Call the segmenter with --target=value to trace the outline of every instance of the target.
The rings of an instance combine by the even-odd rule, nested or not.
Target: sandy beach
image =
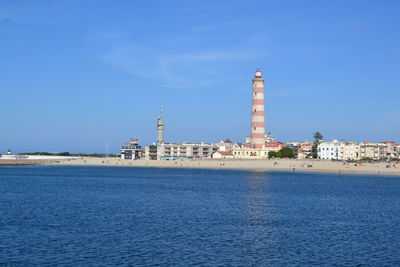
[[[172,168],[194,168],[217,169],[239,169],[257,171],[286,171],[317,172],[342,174],[366,174],[383,175],[400,176],[400,164],[396,163],[364,163],[360,164],[352,163],[335,162],[324,160],[307,160],[285,159],[255,160],[221,159],[182,160],[171,161],[165,160],[154,161],[146,160],[125,160],[118,158],[83,158],[48,162],[44,165],[67,165],[90,166],[114,166],[137,167]]]

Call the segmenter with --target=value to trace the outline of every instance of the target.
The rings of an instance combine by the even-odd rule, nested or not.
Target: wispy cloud
[[[224,73],[223,66],[232,62],[238,62],[254,58],[255,54],[245,51],[195,51],[197,52],[188,51],[180,53],[168,52],[167,49],[154,49],[148,48],[135,42],[123,40],[121,36],[107,34],[101,36],[106,37],[110,46],[108,51],[100,57],[102,61],[114,67],[139,77],[150,79],[156,78],[162,86],[173,88],[194,88],[203,87],[223,81],[228,78]]]

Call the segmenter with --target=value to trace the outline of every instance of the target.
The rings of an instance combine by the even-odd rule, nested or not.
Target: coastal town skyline
[[[316,0],[249,1],[243,0],[149,0],[143,1],[77,0],[1,0],[0,5],[0,124],[0,212],[1,266],[311,266],[398,266],[400,261],[400,126],[400,72],[400,0],[351,0],[320,1]]]
[[[256,8],[265,11],[265,16],[253,16],[254,7],[242,1],[234,1],[224,5],[225,14],[220,13],[220,4],[211,2],[167,4],[160,1],[136,4],[125,2],[122,6],[114,7],[109,3],[95,3],[88,1],[72,4],[66,1],[30,3],[7,1],[0,4],[0,30],[5,39],[0,45],[2,52],[1,70],[4,75],[1,82],[3,109],[10,115],[2,116],[2,123],[6,129],[0,133],[1,147],[4,151],[9,148],[18,153],[38,151],[103,152],[106,142],[110,152],[118,153],[120,142],[137,135],[143,145],[156,142],[155,121],[162,103],[165,109],[165,140],[171,142],[216,142],[229,138],[237,143],[249,136],[251,77],[258,66],[265,76],[265,128],[282,142],[311,140],[314,131],[320,131],[328,142],[333,139],[359,142],[399,141],[400,129],[397,121],[400,116],[398,71],[400,59],[396,14],[400,4],[395,2],[377,3],[366,1],[323,3],[314,2],[307,7],[293,1],[286,1],[294,8],[286,11],[285,4],[263,2]],[[153,10],[155,17],[145,17],[146,10]],[[118,9],[112,14],[107,13],[108,8]],[[141,20],[146,22],[146,29],[142,28]]]

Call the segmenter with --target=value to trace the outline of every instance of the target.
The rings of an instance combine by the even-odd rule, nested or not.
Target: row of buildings
[[[130,142],[124,143],[121,147],[121,158],[129,160],[143,159],[150,160],[169,160],[188,159],[211,158],[214,153],[218,150],[218,145],[210,143],[167,143],[155,144],[143,147],[139,145],[137,138],[132,138]]]
[[[336,140],[331,141],[333,142],[321,142],[318,146],[317,150],[319,159],[336,160],[357,160],[366,159],[381,160],[400,159],[400,144],[396,144],[392,141],[384,141],[379,143],[367,142],[360,143],[348,142],[340,142]]]
[[[218,150],[218,145],[210,143],[190,143],[186,142],[182,143],[172,143],[164,142],[164,126],[165,124],[163,116],[163,107],[161,106],[160,116],[157,120],[157,142],[151,145],[144,147],[140,146],[137,138],[133,138],[128,142],[121,145],[121,158],[131,160],[139,159],[152,160],[169,160],[188,159],[211,158],[212,154]]]
[[[361,142],[363,143],[347,142],[334,140],[331,142],[322,142],[317,145],[317,159],[334,160],[400,160],[400,145],[392,141],[385,141],[377,143],[371,142]],[[284,147],[288,147],[295,152],[296,158],[300,159],[313,158],[313,151],[314,143],[309,141],[299,142],[289,142],[285,143],[275,142],[268,140],[265,144],[264,151],[278,151]],[[268,158],[268,153],[258,154],[254,154],[248,153],[248,150],[242,148],[237,144],[233,144],[230,150],[226,149],[226,145],[220,142],[218,152],[221,155],[213,155],[213,157],[226,158],[247,158],[251,159]]]
[[[124,143],[121,147],[121,157],[124,159],[133,160],[137,159],[156,160],[201,159],[199,158],[240,159],[264,159],[269,158],[268,153],[270,151],[276,152],[284,147],[288,147],[292,149],[298,159],[313,158],[313,143],[308,141],[300,142],[291,142],[283,143],[272,140],[270,136],[265,136],[266,141],[262,150],[248,149],[248,143],[243,144],[235,143],[228,139],[217,143],[165,143],[155,144],[143,147],[139,145],[138,139],[132,138],[130,142]],[[318,144],[317,149],[318,159],[331,160],[361,160],[365,159],[378,160],[400,160],[400,144],[396,144],[392,141],[386,141],[378,143],[366,142],[358,143],[333,140],[330,142],[322,142]]]
[[[259,159],[268,158],[268,151],[278,151],[285,146],[283,143],[277,142],[267,142],[262,151],[258,150],[248,149],[246,144],[240,144],[234,143],[228,139],[217,143],[186,143],[188,142],[180,143],[165,143],[155,144],[143,147],[139,145],[138,140],[139,139],[133,138],[128,142],[121,145],[121,158],[129,160],[141,159],[150,160],[170,160],[189,159],[212,158],[232,158],[255,159]]]
[[[285,147],[291,148],[295,153],[298,159],[302,159],[315,157],[315,147],[313,142],[289,142],[285,144],[279,142],[270,134],[266,134],[265,127],[264,86],[265,81],[263,77],[260,69],[257,69],[252,80],[252,96],[250,136],[246,138],[244,143],[234,143],[228,139],[215,144],[211,143],[170,143],[164,142],[164,128],[163,107],[161,106],[160,117],[156,120],[157,130],[157,142],[149,146],[141,147],[137,139],[133,138],[127,143],[122,144],[121,149],[121,158],[132,160],[143,158],[147,160],[167,160],[188,159],[211,158],[265,159],[269,157],[269,152],[273,151],[276,152]],[[331,142],[322,142],[318,144],[317,153],[319,159],[336,160],[349,160],[372,159],[378,160],[387,159],[399,159],[400,145],[397,145],[393,142],[371,143],[363,143],[359,144],[355,143],[339,142],[335,140]]]

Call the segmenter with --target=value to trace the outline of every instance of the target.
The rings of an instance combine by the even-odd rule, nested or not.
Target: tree
[[[294,158],[294,154],[293,150],[288,147],[285,147],[279,150],[281,151],[277,152],[280,153],[281,156],[279,157],[284,158]]]
[[[321,133],[317,131],[317,132],[314,133],[314,141],[312,149],[313,158],[317,158],[318,157],[318,153],[317,148],[318,150],[318,146],[321,142],[323,138],[323,137]]]
[[[320,132],[319,133],[318,131],[314,133],[314,138],[315,142],[316,142],[318,143],[322,141],[323,137]]]
[[[294,158],[294,154],[293,150],[288,147],[284,147],[278,151],[269,151],[268,153],[268,157],[271,158]]]
[[[277,157],[276,156],[276,152],[274,151],[269,151],[268,153],[268,157],[271,158]]]

